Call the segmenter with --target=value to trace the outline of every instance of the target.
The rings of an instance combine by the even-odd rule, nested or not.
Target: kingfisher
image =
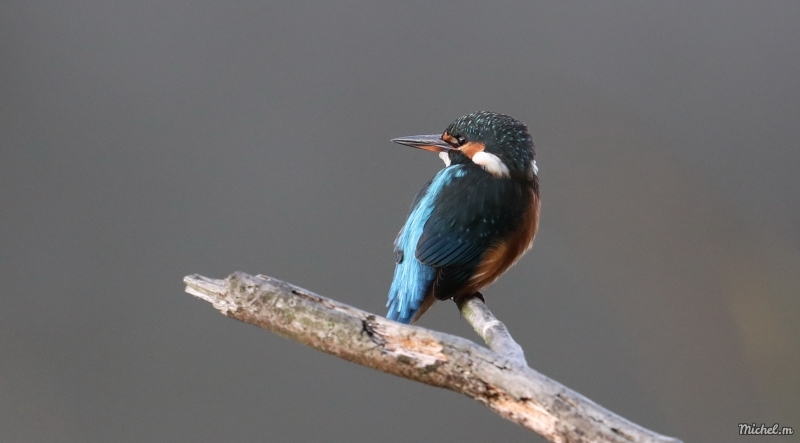
[[[445,165],[416,195],[405,223],[395,241],[396,266],[388,297],[388,318],[406,324],[414,323],[438,300],[456,299],[476,294],[497,279],[531,248],[538,226],[540,205],[538,176],[533,142],[526,126],[510,116],[493,112],[476,112],[457,119],[442,134],[412,136],[393,139],[395,143],[438,153]]]

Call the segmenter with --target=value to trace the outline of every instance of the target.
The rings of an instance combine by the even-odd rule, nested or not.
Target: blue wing
[[[409,215],[395,242],[395,249],[397,262],[387,304],[388,309],[387,318],[407,324],[411,322],[414,316],[418,312],[436,277],[437,270],[433,267],[422,263],[416,257],[417,246],[426,224],[434,210],[434,203],[438,194],[457,176],[461,173],[463,166],[456,165],[440,170],[434,177],[419,193],[416,198]]]

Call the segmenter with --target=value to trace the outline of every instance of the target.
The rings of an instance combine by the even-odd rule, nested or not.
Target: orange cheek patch
[[[447,132],[444,132],[441,138],[446,142],[454,146],[457,146],[457,140]]]
[[[458,148],[462,153],[471,159],[476,153],[484,151],[485,147],[484,143],[474,142],[469,142]]]

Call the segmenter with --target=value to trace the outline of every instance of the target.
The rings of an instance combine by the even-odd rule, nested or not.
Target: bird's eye
[[[457,136],[456,139],[458,143],[459,146],[461,146],[465,144],[466,143],[466,139],[462,136]]]

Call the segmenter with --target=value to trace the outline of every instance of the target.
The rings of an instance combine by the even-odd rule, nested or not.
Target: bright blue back
[[[461,165],[454,165],[443,169],[438,172],[413,208],[395,242],[395,247],[399,261],[396,266],[387,304],[388,309],[387,318],[406,324],[410,323],[420,308],[424,299],[436,276],[436,269],[425,265],[418,261],[415,254],[417,246],[425,225],[433,211],[436,198],[443,188],[449,184],[454,176],[459,176],[463,174]]]

